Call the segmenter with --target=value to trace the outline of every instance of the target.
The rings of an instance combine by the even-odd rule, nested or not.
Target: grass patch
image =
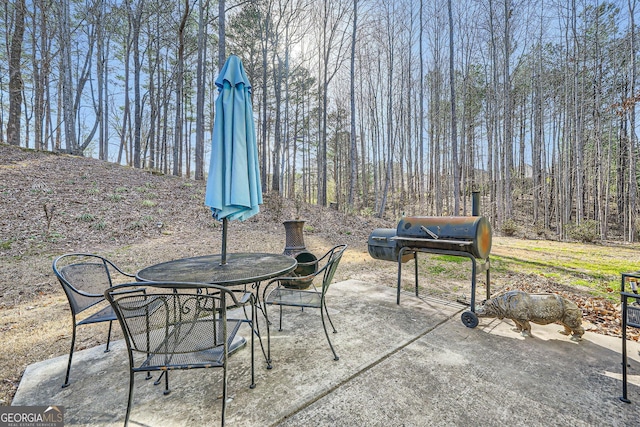
[[[97,230],[104,230],[106,227],[106,222],[103,220],[100,221],[92,225],[93,228]]]
[[[92,214],[88,213],[84,213],[76,217],[76,221],[83,222],[92,222],[95,220],[95,216]]]
[[[428,273],[434,275],[438,275],[443,273],[447,271],[447,270],[448,269],[441,265],[431,265],[427,267],[427,269]]]
[[[156,202],[148,199],[146,199],[142,201],[142,205],[145,207],[154,207],[158,204]]]
[[[11,246],[13,242],[13,240],[9,239],[10,240],[5,240],[1,242],[0,243],[0,250],[7,250],[11,249]]]
[[[65,239],[64,235],[63,235],[60,233],[55,231],[51,231],[47,236],[50,241],[55,242]]]
[[[625,272],[636,271],[640,262],[640,253],[638,245],[602,245],[583,243],[547,241],[542,242],[508,238],[506,239],[495,239],[491,255],[492,269],[498,265],[501,272],[511,272],[538,275],[548,278],[562,284],[586,289],[594,295],[603,296],[612,300],[619,300],[620,281],[621,273]]]
[[[466,257],[455,256],[449,255],[436,255],[432,257],[433,259],[447,262],[451,262],[459,264],[467,262],[470,260]]]
[[[110,194],[108,197],[109,200],[113,202],[118,202],[123,200],[124,198],[124,196],[123,195],[114,193],[115,194]]]

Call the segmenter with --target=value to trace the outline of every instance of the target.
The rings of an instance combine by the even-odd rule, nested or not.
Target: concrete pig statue
[[[543,325],[558,322],[564,326],[564,330],[560,332],[566,335],[571,334],[571,339],[578,342],[584,333],[582,325],[582,312],[576,304],[556,294],[531,294],[518,290],[512,290],[483,302],[475,311],[477,317],[495,317],[501,319],[505,318],[513,320],[516,325],[516,330],[524,336],[531,336],[530,322]]]

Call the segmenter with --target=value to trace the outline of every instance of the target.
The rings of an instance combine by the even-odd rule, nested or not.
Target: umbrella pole
[[[227,262],[226,257],[227,247],[226,249],[227,236],[227,232],[228,220],[225,216],[223,219],[222,241],[222,249],[221,260],[220,265],[225,265]]]

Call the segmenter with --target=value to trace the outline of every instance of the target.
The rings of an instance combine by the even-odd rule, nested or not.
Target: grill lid
[[[484,259],[488,257],[491,249],[492,235],[490,223],[485,217],[467,217],[463,216],[433,217],[414,216],[402,218],[398,224],[396,241],[399,246],[405,246],[424,247],[436,249],[446,249],[457,250],[471,253],[478,258]]]

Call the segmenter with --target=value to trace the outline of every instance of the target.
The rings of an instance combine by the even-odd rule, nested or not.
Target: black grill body
[[[413,258],[415,263],[415,295],[418,296],[418,252],[467,257],[472,263],[470,310],[462,313],[462,320],[465,325],[472,328],[478,325],[478,320],[475,312],[476,275],[481,272],[486,272],[486,296],[490,299],[490,264],[489,257],[492,241],[492,233],[490,223],[485,217],[474,216],[470,217],[436,217],[414,216],[401,218],[396,229],[388,228],[375,228],[368,238],[368,250],[372,258],[387,261],[394,261],[398,263],[397,298],[397,304],[400,304],[400,297],[402,270],[402,264]]]

